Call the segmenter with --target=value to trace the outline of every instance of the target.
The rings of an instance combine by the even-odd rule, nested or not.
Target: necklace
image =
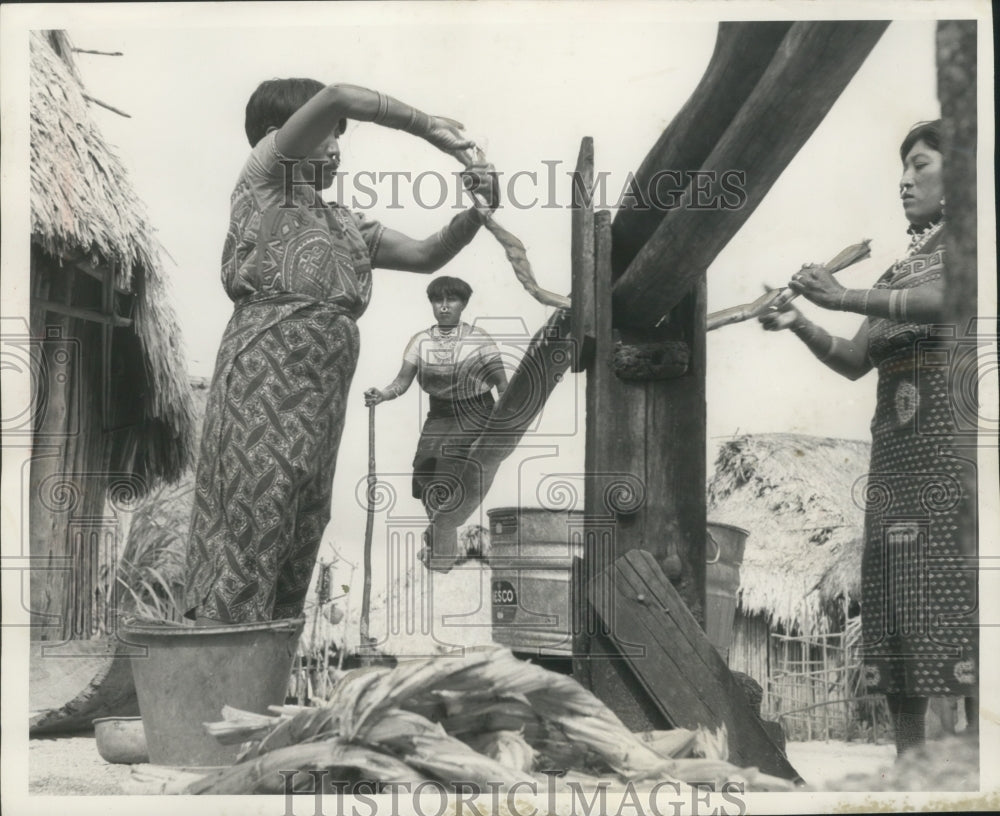
[[[944,220],[942,219],[918,231],[912,233],[910,242],[905,256],[894,263],[893,268],[893,276],[899,273],[907,260],[920,252],[920,250],[944,227]]]
[[[461,326],[456,326],[447,331],[442,330],[440,326],[435,326],[432,331],[432,335],[441,348],[434,350],[439,363],[451,360],[454,355],[456,344],[460,338],[461,330]]]
[[[908,257],[914,255],[928,243],[930,239],[940,231],[944,224],[944,220],[939,221],[912,235],[910,243],[907,252]]]

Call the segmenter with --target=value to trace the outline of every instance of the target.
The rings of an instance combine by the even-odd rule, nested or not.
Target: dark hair
[[[266,134],[270,127],[281,128],[293,114],[325,86],[317,80],[305,78],[289,78],[268,80],[261,83],[250,97],[246,107],[245,126],[246,134],[251,146],[255,146]],[[341,120],[338,131],[343,132],[346,126],[346,120]]]
[[[900,159],[905,162],[907,155],[917,142],[922,141],[933,150],[941,152],[941,119],[931,121],[919,122],[911,128],[904,139],[900,148]]]
[[[441,276],[431,281],[427,288],[428,299],[432,301],[436,299],[452,296],[459,298],[467,305],[473,291],[470,285],[458,277]]]

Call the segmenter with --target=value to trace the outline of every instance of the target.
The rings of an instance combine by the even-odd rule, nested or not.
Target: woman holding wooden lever
[[[862,567],[862,610],[864,668],[868,691],[884,693],[892,717],[898,754],[923,743],[928,699],[933,696],[965,696],[969,729],[977,729],[978,653],[977,625],[976,542],[959,537],[957,519],[976,510],[976,496],[963,495],[963,475],[970,466],[956,446],[956,429],[948,382],[948,366],[939,364],[944,343],[935,341],[931,326],[944,322],[946,252],[940,121],[917,124],[906,136],[899,151],[904,165],[899,191],[911,238],[907,255],[887,270],[871,289],[846,289],[822,266],[808,266],[791,278],[789,288],[823,308],[858,313],[866,318],[852,339],[833,337],[790,306],[758,318],[766,330],[790,329],[829,368],[854,381],[874,368],[878,370],[877,403],[872,425],[871,465],[865,490],[865,544]]]
[[[222,257],[222,282],[236,306],[221,343],[209,396],[199,459],[187,562],[185,613],[202,623],[244,623],[300,616],[322,534],[328,521],[335,463],[344,423],[346,400],[359,352],[357,321],[370,301],[374,267],[424,273],[435,272],[467,246],[498,202],[495,176],[488,165],[468,167],[465,188],[479,193],[477,206],[459,213],[440,231],[420,241],[322,199],[341,161],[338,140],[349,118],[406,131],[453,155],[472,146],[457,122],[429,115],[379,92],[349,85],[328,85],[310,79],[281,79],[262,82],[247,104],[245,130],[252,149],[232,193],[230,223]]]

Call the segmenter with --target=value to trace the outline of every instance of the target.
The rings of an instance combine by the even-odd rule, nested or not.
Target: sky
[[[227,225],[229,194],[249,150],[243,130],[243,106],[260,80],[280,76],[306,76],[378,89],[423,110],[458,119],[500,172],[558,170],[555,193],[540,183],[540,194],[565,203],[581,137],[594,137],[596,169],[608,172],[608,207],[613,209],[618,190],[695,88],[713,51],[718,13],[705,14],[686,4],[559,4],[489,4],[289,6],[264,20],[251,15],[133,13],[132,9],[101,18],[59,9],[77,47],[122,52],[123,57],[76,55],[90,94],[130,114],[128,119],[96,106],[91,113],[127,167],[163,245],[171,300],[178,314],[191,375],[210,376],[215,354],[232,307],[219,282],[219,259]],[[869,286],[906,248],[905,220],[898,202],[898,144],[911,124],[940,115],[935,90],[933,20],[893,22],[844,93],[747,223],[708,269],[709,312],[755,299],[764,283],[781,285],[805,262],[821,262],[863,238],[872,239],[872,258],[840,274],[846,286]],[[874,402],[874,374],[852,383],[826,370],[791,334],[765,334],[754,321],[709,334],[707,383],[709,462],[719,441],[738,433],[790,432],[866,440]],[[367,469],[367,416],[361,392],[392,381],[409,337],[432,323],[424,276],[376,269],[372,304],[359,323],[363,341],[334,486],[334,516],[324,546],[355,549],[364,532],[364,510],[359,491]],[[557,388],[536,429],[503,467],[485,507],[539,503],[539,480],[547,474],[583,471],[584,377],[576,374]],[[501,346],[511,371],[528,338],[552,313],[520,288],[499,246],[484,232],[442,272],[466,278],[475,292],[464,317],[506,337]],[[452,172],[458,163],[417,138],[365,123],[352,123],[341,143],[344,171]],[[561,206],[516,208],[507,203],[496,219],[523,240],[540,285],[555,292],[570,292],[569,211]],[[421,507],[409,497],[410,464],[425,406],[417,388],[377,411],[377,471],[399,494],[395,513],[419,516]],[[440,230],[454,211],[416,207],[403,184],[396,208],[385,186],[367,215],[416,238]],[[802,307],[834,333],[854,334],[859,318],[828,312]],[[431,182],[422,189],[425,201],[437,196]]]

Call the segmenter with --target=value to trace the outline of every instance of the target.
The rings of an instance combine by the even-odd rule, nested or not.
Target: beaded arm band
[[[837,308],[842,311],[854,312],[867,315],[869,311],[869,296],[872,290],[868,289],[845,289],[841,294]],[[900,322],[906,322],[910,319],[907,306],[909,290],[903,289],[888,290],[888,318],[893,321]]]
[[[836,345],[836,339],[830,335],[824,330],[810,321],[804,320],[791,325],[792,330],[795,335],[800,338],[815,356],[822,362],[826,362],[833,356]]]
[[[422,136],[427,134],[430,130],[431,118],[413,107],[399,101],[380,92],[376,91],[378,107],[372,122],[415,135]]]
[[[454,256],[471,242],[476,233],[485,221],[484,215],[477,208],[471,208],[460,213],[453,218],[450,223],[440,230],[437,236],[439,242],[450,255]]]
[[[838,310],[845,311],[854,312],[865,315],[868,313],[868,305],[871,289],[844,289],[841,294],[838,306]]]
[[[900,322],[906,322],[908,319],[908,312],[906,303],[909,292],[908,290],[897,290],[895,289],[890,291],[888,304],[889,308],[889,319]]]

